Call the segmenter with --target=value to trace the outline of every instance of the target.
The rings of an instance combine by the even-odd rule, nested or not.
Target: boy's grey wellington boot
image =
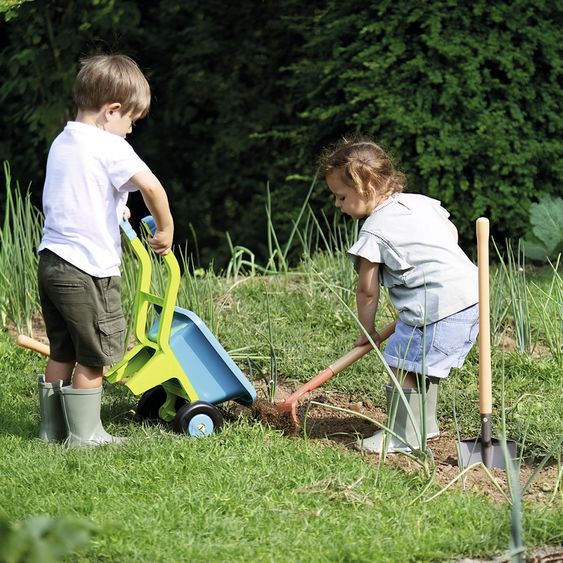
[[[384,439],[386,433],[386,454],[395,451],[409,452],[413,449],[420,449],[420,431],[422,408],[422,397],[420,392],[413,388],[402,388],[414,418],[414,424],[409,415],[404,403],[395,387],[387,384],[386,389],[388,420],[386,424],[398,437],[379,429],[372,437],[357,441],[358,449],[376,453],[382,453],[384,445]],[[426,396],[426,435],[427,439],[438,436],[439,430],[436,418],[437,396],[438,383],[430,383]]]
[[[39,438],[46,442],[62,442],[67,436],[66,426],[60,399],[60,392],[63,382],[59,381],[52,383],[46,383],[44,374],[39,374],[38,379],[39,402],[40,412],[40,419]]]
[[[67,445],[71,447],[92,446],[115,443],[121,443],[125,439],[112,436],[104,430],[100,417],[102,387],[90,389],[77,389],[70,386],[61,387],[61,401],[68,432]]]

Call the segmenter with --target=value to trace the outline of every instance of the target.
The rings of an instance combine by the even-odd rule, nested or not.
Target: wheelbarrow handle
[[[22,347],[39,353],[43,355],[48,357],[50,354],[50,347],[32,338],[21,334],[16,337],[16,344]]]
[[[490,315],[489,274],[489,220],[484,217],[479,217],[476,222],[478,266],[479,294],[479,389],[480,411],[481,415],[490,415],[492,411],[492,389]]]
[[[127,219],[123,219],[120,223],[120,226],[125,235],[131,240],[137,239],[137,234],[130,223]],[[156,230],[156,224],[153,217],[149,215],[141,219],[141,222],[144,226],[147,232],[152,236],[153,236]]]
[[[156,223],[152,215],[148,215],[141,220],[142,224],[144,225],[148,232],[153,237],[156,231]]]

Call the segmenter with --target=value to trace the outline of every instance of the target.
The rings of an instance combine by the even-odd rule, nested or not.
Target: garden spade
[[[481,425],[481,433],[479,438],[463,440],[457,442],[458,457],[460,468],[465,468],[473,464],[482,462],[488,468],[495,468],[506,469],[507,457],[514,459],[517,454],[516,442],[506,439],[507,456],[501,439],[491,437],[492,415],[492,383],[491,360],[490,331],[489,282],[489,222],[487,218],[481,217],[476,220],[479,292],[479,398]]]
[[[297,408],[298,400],[305,394],[315,389],[346,368],[373,349],[370,343],[354,348],[329,366],[320,372],[312,379],[300,387],[284,401],[275,406],[279,415],[289,413],[292,422],[297,429],[300,425],[297,415]],[[395,329],[396,320],[384,327],[380,334],[380,342],[384,341],[392,335]]]

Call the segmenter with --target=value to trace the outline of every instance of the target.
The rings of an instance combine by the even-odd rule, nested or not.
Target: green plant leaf
[[[546,249],[549,256],[563,243],[563,199],[553,197],[546,195],[540,199],[539,203],[534,203],[531,205],[530,218],[533,234],[542,242]]]
[[[544,244],[532,233],[527,236],[526,240],[523,241],[523,249],[526,257],[532,260],[546,262],[549,254]]]

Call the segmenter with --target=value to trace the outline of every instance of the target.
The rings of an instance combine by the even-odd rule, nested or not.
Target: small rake
[[[333,377],[345,369],[372,350],[372,345],[369,343],[362,346],[355,347],[319,373],[309,381],[300,387],[284,401],[275,406],[279,415],[283,415],[290,414],[290,418],[295,428],[300,428],[300,423],[297,414],[297,408],[299,399],[304,395],[320,386]],[[393,321],[380,332],[380,341],[383,342],[393,334],[396,326],[396,321]]]

